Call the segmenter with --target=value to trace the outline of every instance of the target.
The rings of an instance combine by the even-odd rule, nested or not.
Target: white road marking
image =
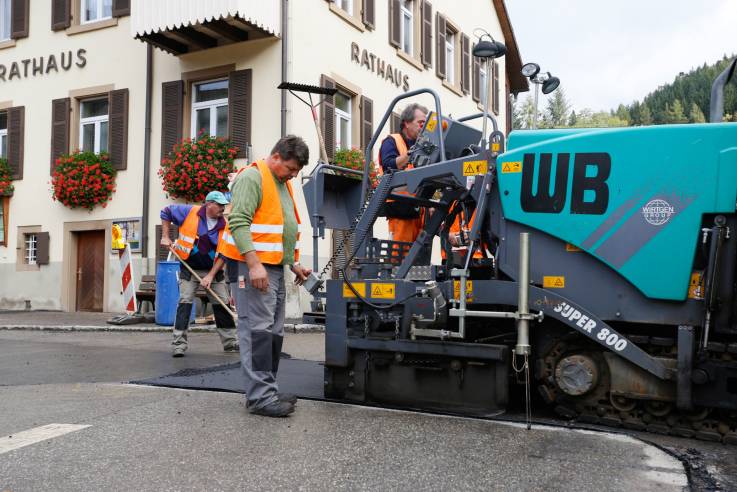
[[[49,424],[47,425],[38,427],[0,438],[0,455],[7,452],[70,433],[90,427],[89,425],[61,424]]]

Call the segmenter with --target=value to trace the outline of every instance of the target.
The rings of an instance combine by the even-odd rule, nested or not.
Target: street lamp
[[[539,64],[534,63],[526,63],[521,70],[522,75],[530,79],[530,80],[535,86],[534,106],[533,129],[537,129],[538,109],[538,94],[541,85],[542,87],[542,92],[546,95],[556,90],[560,84],[559,78],[552,76],[550,72],[541,73]]]
[[[505,45],[499,41],[495,41],[491,35],[486,31],[482,29],[477,29],[474,34],[479,31],[482,33],[478,36],[478,41],[472,51],[474,57],[482,58],[485,65],[487,86],[486,89],[486,96],[484,102],[484,109],[482,137],[482,148],[486,148],[487,144],[487,129],[489,110],[489,101],[492,88],[491,84],[492,80],[490,69],[491,63],[493,59],[503,57],[507,50]]]

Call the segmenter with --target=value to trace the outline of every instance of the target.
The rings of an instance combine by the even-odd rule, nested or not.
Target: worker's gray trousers
[[[238,329],[241,363],[246,381],[246,397],[249,408],[254,409],[261,408],[276,401],[278,388],[276,378],[284,333],[285,305],[286,294],[284,280],[284,266],[264,265],[268,274],[269,286],[266,292],[253,288],[250,283],[248,265],[244,262],[238,262],[238,275],[234,290],[238,319]]]
[[[193,276],[180,275],[179,288],[180,293],[173,331],[172,349],[177,350],[186,350],[188,346],[187,333],[195,292],[200,284]],[[212,306],[216,324],[216,330],[225,349],[233,347],[238,339],[232,316],[225,310],[209,292],[208,299]],[[221,281],[213,280],[210,289],[227,303],[229,299],[228,289],[221,275]],[[206,276],[208,272],[198,270],[197,274],[201,277]]]

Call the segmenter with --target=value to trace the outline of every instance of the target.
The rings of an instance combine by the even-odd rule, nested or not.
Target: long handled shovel
[[[206,287],[206,291],[213,296],[232,317],[237,320],[237,314],[231,310],[230,306],[225,303],[217,294],[208,287]],[[181,264],[185,266],[194,277],[201,283],[202,279],[177,253],[172,246],[169,246],[169,250],[177,259]]]

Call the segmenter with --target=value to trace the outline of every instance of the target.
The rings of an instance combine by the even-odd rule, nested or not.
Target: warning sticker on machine
[[[362,282],[354,282],[351,284],[361,297],[366,297],[366,284]],[[356,296],[347,284],[343,282],[343,298],[355,298]]]
[[[466,280],[466,298],[467,302],[473,302],[473,284],[471,280]],[[454,300],[460,300],[460,281],[455,280],[453,285],[454,287]]]
[[[501,146],[499,142],[493,142],[491,145],[492,151],[495,152],[499,152]]]
[[[565,276],[543,276],[543,288],[565,288]]]
[[[465,161],[463,164],[463,176],[471,176],[483,174],[486,174],[488,170],[488,162],[485,160],[480,160],[476,161]]]
[[[502,173],[520,173],[522,169],[522,163],[519,161],[515,162],[505,162],[501,164]]]
[[[395,285],[391,283],[376,283],[371,285],[371,297],[377,299],[387,299],[394,300],[396,295],[395,289]]]
[[[437,117],[434,113],[428,120],[426,123],[426,130],[429,132],[433,132],[435,129],[437,125]]]

